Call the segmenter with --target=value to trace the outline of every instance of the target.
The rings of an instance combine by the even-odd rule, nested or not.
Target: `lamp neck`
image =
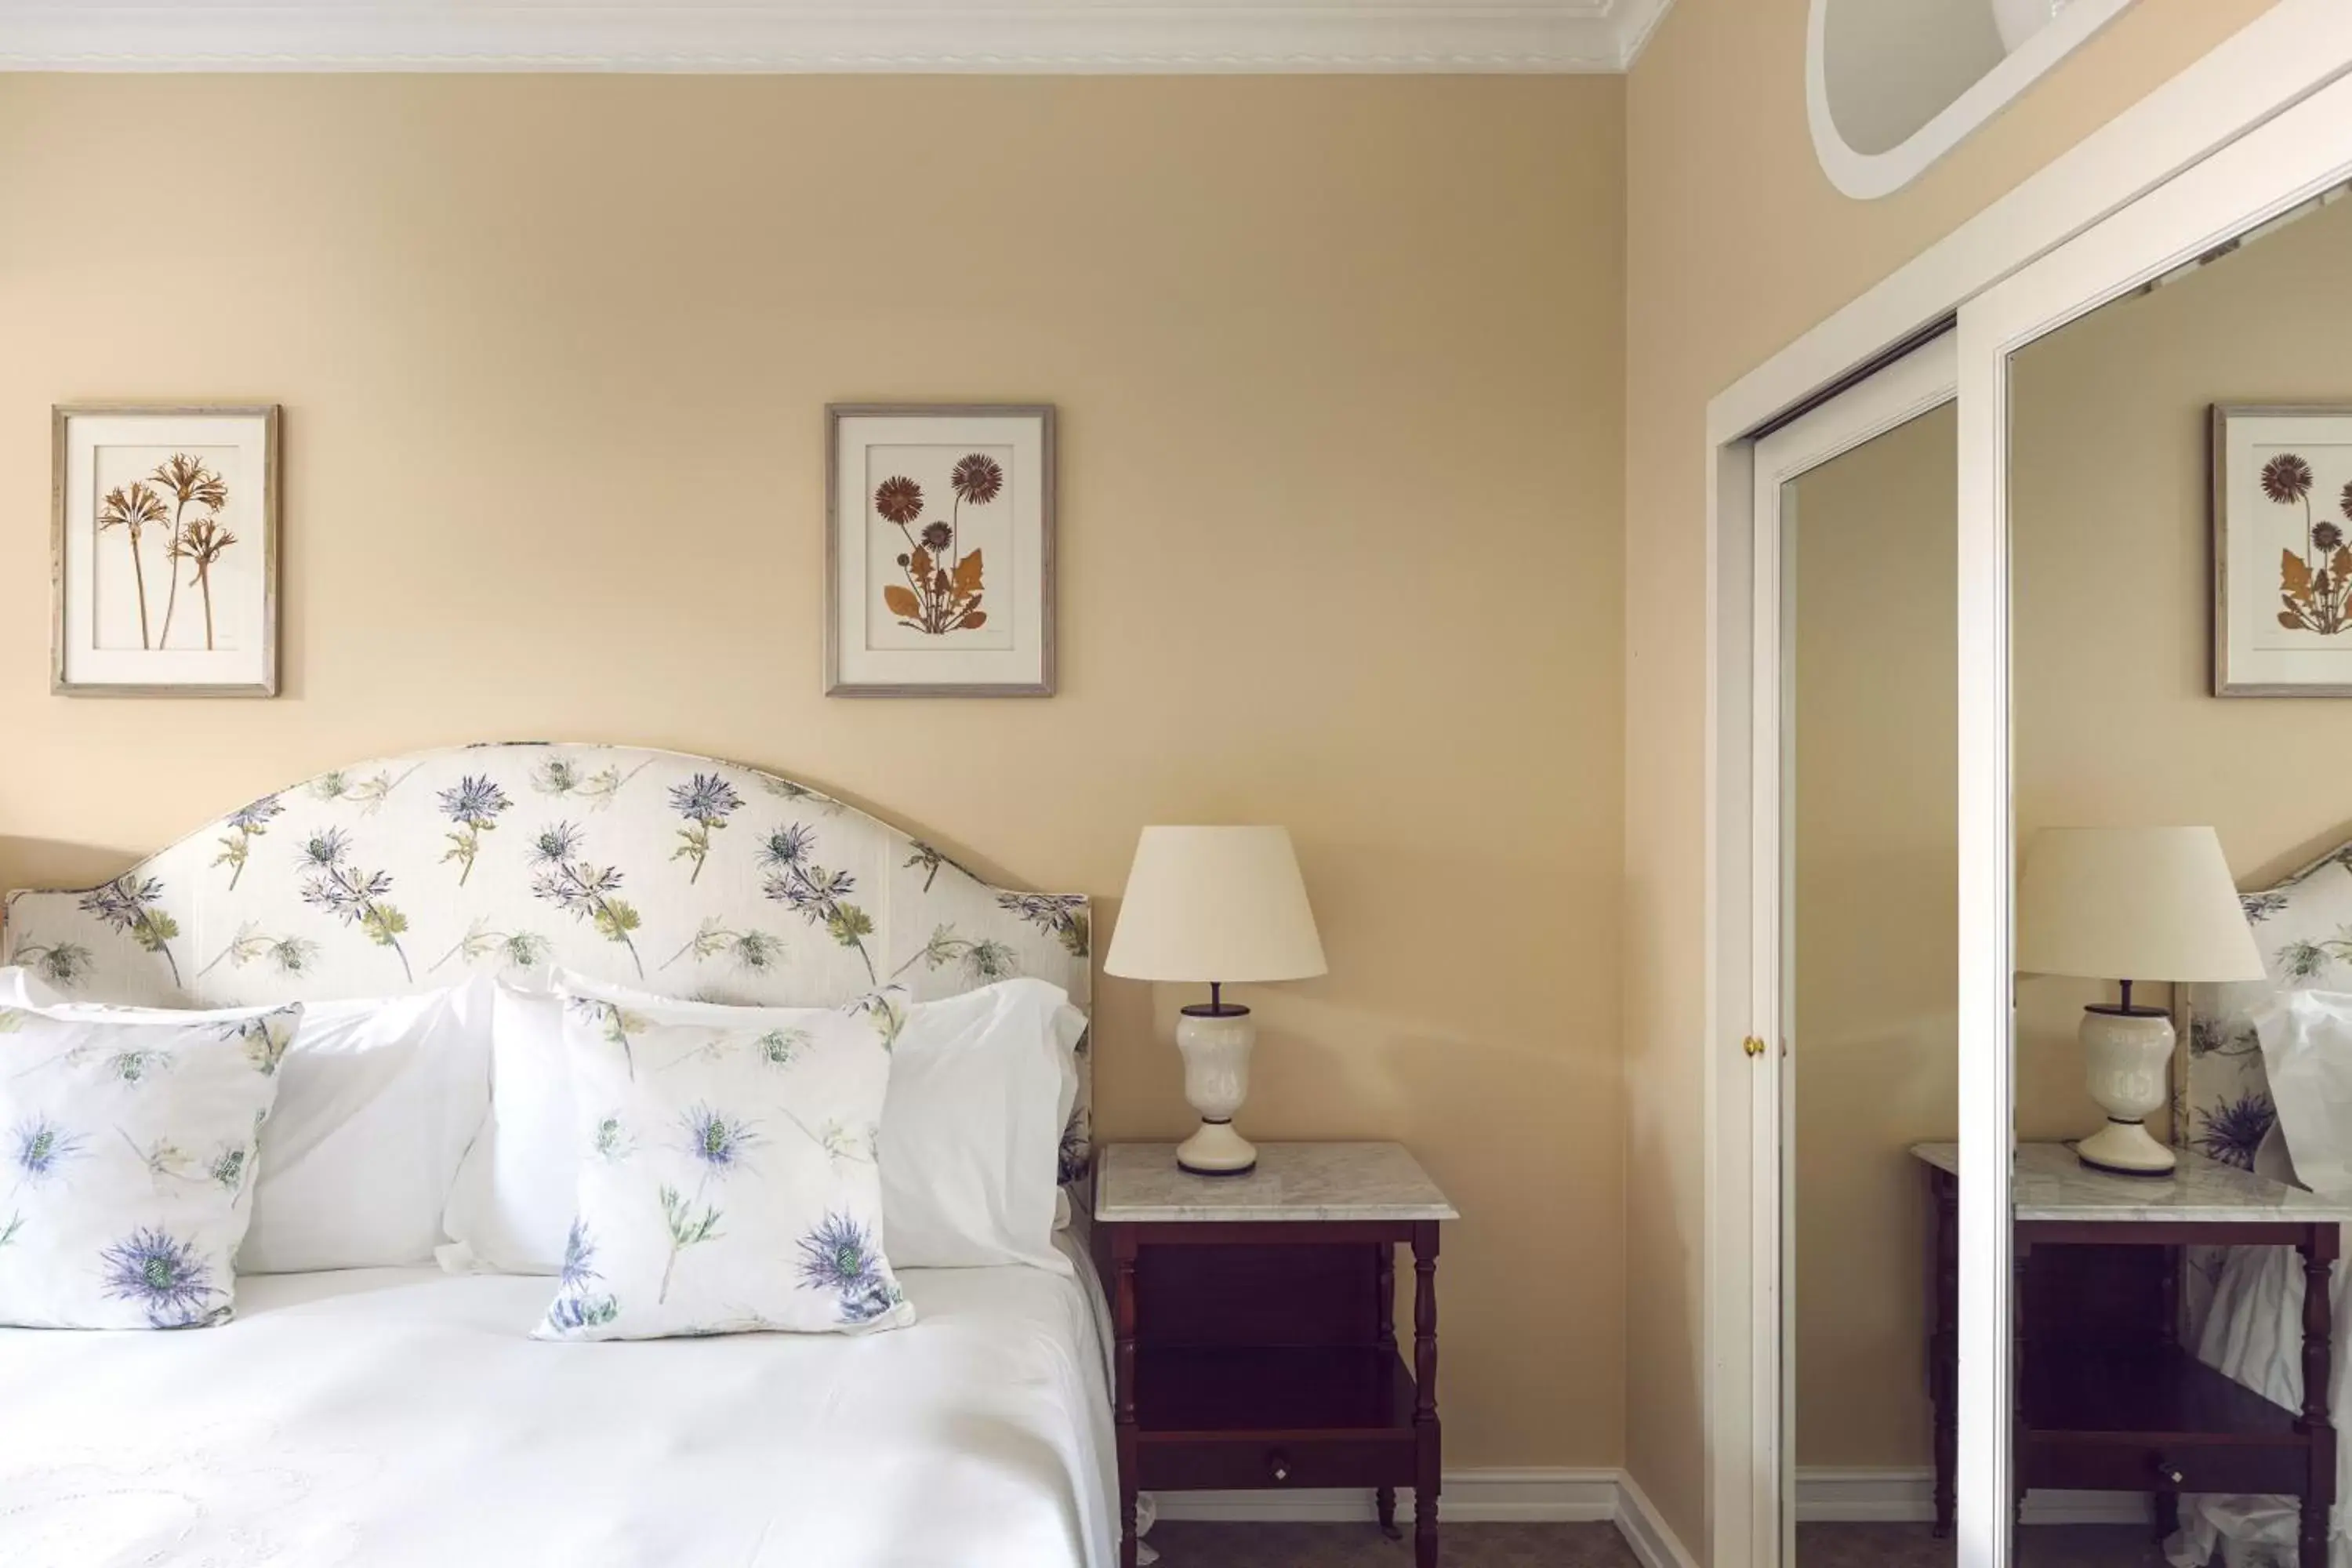
[[[1222,982],[1211,982],[1212,998],[1208,1005],[1193,1005],[1183,1006],[1181,1010],[1185,1016],[1204,1017],[1234,1017],[1247,1016],[1250,1010],[1243,1005],[1225,1005],[1222,999]]]
[[[2106,1016],[2144,1017],[2166,1016],[2163,1008],[2133,1005],[2133,981],[2125,980],[2120,982],[2120,1005],[2094,1004],[2084,1010]]]

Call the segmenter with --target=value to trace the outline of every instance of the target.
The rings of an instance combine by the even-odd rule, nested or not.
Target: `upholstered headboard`
[[[2240,895],[2267,972],[2263,982],[2186,986],[2179,1010],[2187,1015],[2175,1075],[2175,1142],[2224,1162],[2251,1169],[2254,1152],[2277,1118],[2252,1015],[2275,992],[2286,989],[2352,990],[2352,843],[2311,862],[2274,886]]]
[[[106,1001],[186,1006],[380,995],[450,984],[468,973],[559,964],[609,981],[716,1001],[831,1006],[897,980],[920,999],[953,994],[1016,973],[1058,984],[1082,1009],[1089,1005],[1091,929],[1087,898],[994,889],[911,836],[785,778],[716,759],[618,746],[496,742],[390,758],[332,772],[248,804],[94,889],[12,892],[5,904],[5,953],[63,989]],[[1090,1143],[1090,1089],[1082,1044],[1080,1096],[1064,1142],[1065,1180],[1085,1173]]]

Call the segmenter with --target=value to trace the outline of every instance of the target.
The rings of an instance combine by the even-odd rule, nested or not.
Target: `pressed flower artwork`
[[[2221,407],[2215,410],[2217,613],[2214,618],[2216,695],[2352,695],[2352,410]]]
[[[830,411],[834,520],[829,689],[838,693],[1049,694],[1054,679],[1051,588],[1053,412],[1048,408],[977,406],[955,408],[836,408]]]
[[[54,680],[60,692],[128,689],[194,694],[274,694],[275,688],[276,408],[267,407],[208,409],[76,408],[57,410],[58,498],[56,578],[59,614]]]

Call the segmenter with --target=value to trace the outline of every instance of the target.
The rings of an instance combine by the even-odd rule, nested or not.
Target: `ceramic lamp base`
[[[1181,1169],[1202,1174],[1241,1174],[1255,1167],[1256,1151],[1230,1125],[1247,1096],[1249,1061],[1255,1037],[1254,1022],[1245,1007],[1215,1003],[1183,1008],[1175,1038],[1184,1060],[1186,1099],[1202,1121],[1199,1130],[1178,1149],[1178,1162]]]
[[[1179,1146],[1176,1156],[1181,1169],[1192,1173],[1207,1175],[1240,1175],[1254,1169],[1256,1160],[1256,1148],[1233,1130],[1229,1122],[1203,1121],[1196,1132]]]
[[[2176,1156],[2147,1132],[2142,1120],[2165,1103],[2167,1075],[2173,1058],[2175,1037],[2168,1017],[2157,1009],[2086,1008],[2079,1033],[2086,1060],[2086,1087],[2106,1114],[2107,1125],[2075,1145],[2078,1157],[2086,1166],[2120,1174],[2166,1176],[2175,1171]]]

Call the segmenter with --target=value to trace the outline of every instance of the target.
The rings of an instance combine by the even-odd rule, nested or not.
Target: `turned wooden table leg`
[[[1383,1366],[1396,1350],[1394,1313],[1395,1280],[1394,1246],[1386,1242],[1375,1245],[1376,1259],[1375,1280],[1376,1342],[1383,1353]],[[1396,1488],[1384,1484],[1375,1489],[1378,1525],[1384,1535],[1392,1542],[1402,1538],[1395,1520]]]
[[[1135,1376],[1137,1304],[1135,1276],[1137,1246],[1133,1234],[1123,1227],[1113,1237],[1115,1421],[1119,1498],[1119,1568],[1137,1568],[1139,1542],[1137,1531],[1138,1458]]]
[[[1416,1474],[1415,1568],[1439,1568],[1438,1520],[1441,1473],[1440,1426],[1437,1412],[1437,1311],[1434,1279],[1439,1247],[1438,1223],[1416,1222],[1412,1245],[1416,1279],[1414,1304]]]
[[[1932,1297],[1933,1323],[1927,1349],[1929,1391],[1933,1408],[1934,1510],[1933,1537],[1949,1540],[1955,1525],[1958,1411],[1957,1407],[1958,1253],[1956,1179],[1931,1167],[1928,1171],[1931,1199],[1935,1209]]]
[[[2304,1268],[2303,1338],[2303,1404],[2297,1425],[2309,1438],[2305,1488],[2301,1501],[2298,1539],[2300,1568],[2327,1568],[2327,1525],[2335,1496],[2336,1436],[2330,1419],[2328,1403],[2331,1362],[2332,1267],[2338,1250],[2338,1231],[2333,1223],[2311,1226],[2299,1247]]]

